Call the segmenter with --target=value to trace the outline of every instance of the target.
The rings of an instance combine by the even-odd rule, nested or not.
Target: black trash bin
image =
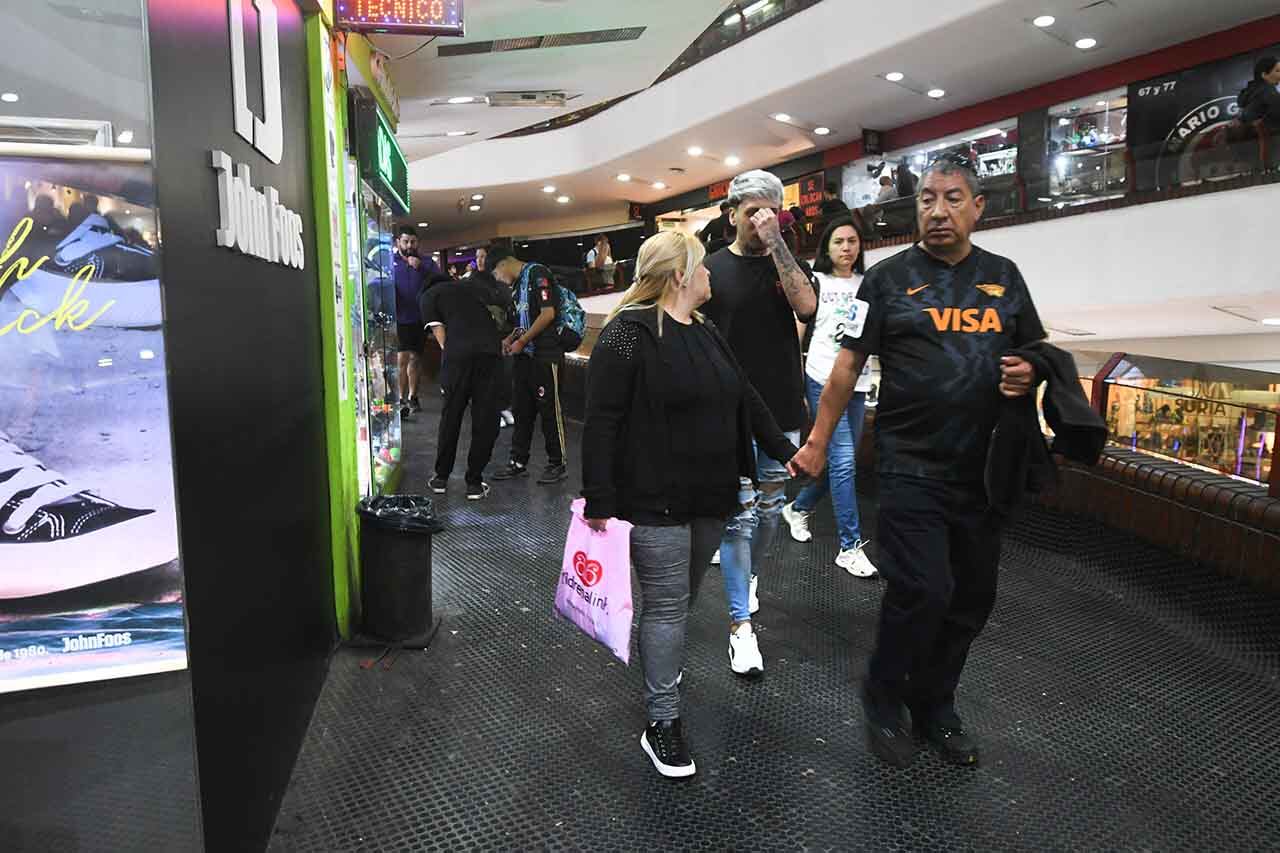
[[[361,640],[410,648],[426,648],[434,635],[439,621],[434,615],[432,587],[432,536],[444,528],[435,516],[431,500],[424,496],[404,496],[365,498],[357,508],[361,517],[362,605]]]

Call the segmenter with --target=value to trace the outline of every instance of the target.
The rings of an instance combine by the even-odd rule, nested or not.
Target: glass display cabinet
[[[360,252],[359,267],[363,275],[362,288],[362,375],[358,380],[361,410],[358,414],[362,438],[362,456],[367,452],[368,469],[361,460],[361,470],[370,472],[370,483],[366,491],[378,494],[393,490],[401,461],[402,448],[401,425],[397,397],[398,379],[394,273],[393,268],[393,230],[392,211],[367,183],[360,183],[361,216],[358,240],[354,244]]]

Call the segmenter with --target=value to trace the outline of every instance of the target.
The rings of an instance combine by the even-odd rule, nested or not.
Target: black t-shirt
[[[517,280],[514,292],[517,326],[526,330],[532,327],[544,307],[549,307],[558,312],[559,304],[555,281],[547,268],[537,264],[530,264],[526,267],[527,277],[527,287]],[[525,348],[524,353],[542,359],[558,359],[564,355],[557,332],[555,320],[540,335]]]
[[[726,508],[736,506],[739,481],[737,449],[738,441],[737,417],[744,389],[736,371],[705,326],[699,323],[684,326],[668,316],[663,318],[661,349],[666,375],[662,384],[663,401],[671,437],[671,460],[667,468],[671,480],[669,493],[674,497],[669,523],[686,523],[696,517],[723,517]]]
[[[740,256],[725,248],[709,256],[704,263],[711,273],[712,298],[703,309],[726,339],[749,380],[759,393],[783,431],[801,430],[805,422],[803,374],[795,314],[785,294],[773,259],[768,256]]]
[[[954,268],[930,255],[917,245],[874,266],[863,279],[854,309],[847,327],[845,348],[879,356],[882,374],[876,421],[878,464],[880,472],[970,483],[982,482],[989,439],[1000,412],[1000,358],[1012,349],[1046,337],[1022,274],[1012,261],[975,247],[966,259]]]
[[[487,294],[483,289],[484,285],[477,281],[464,280],[440,284],[427,291],[422,300],[423,320],[427,326],[442,324],[446,330],[445,358],[453,360],[476,356],[500,356],[501,344],[498,329],[486,303]]]

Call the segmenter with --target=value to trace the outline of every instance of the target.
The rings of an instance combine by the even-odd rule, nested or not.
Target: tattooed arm
[[[817,296],[810,280],[791,253],[782,236],[776,216],[770,209],[757,211],[752,220],[760,237],[768,248],[776,266],[784,292],[793,311],[802,322],[809,322],[815,316],[817,309]]]

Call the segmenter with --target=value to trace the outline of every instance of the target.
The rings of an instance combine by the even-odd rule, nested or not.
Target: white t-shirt
[[[819,305],[814,321],[814,327],[806,364],[806,374],[820,384],[825,385],[834,366],[845,336],[845,328],[863,277],[856,274],[851,278],[840,278],[829,274],[815,273],[819,286]],[[873,383],[871,358],[868,358],[854,390],[858,392],[870,391]]]

